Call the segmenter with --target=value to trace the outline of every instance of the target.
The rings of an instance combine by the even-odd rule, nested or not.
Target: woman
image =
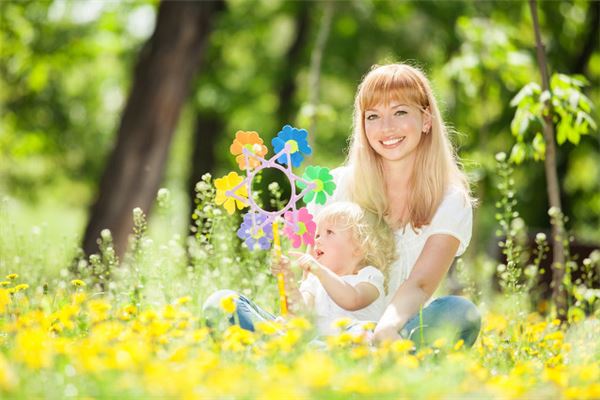
[[[338,187],[331,201],[344,200],[352,201],[384,218],[395,230],[398,258],[391,268],[387,307],[374,332],[375,340],[410,338],[417,343],[433,340],[441,333],[451,340],[463,339],[466,346],[473,345],[480,328],[480,316],[476,307],[468,300],[457,296],[441,297],[426,305],[456,257],[464,252],[470,240],[472,223],[472,201],[466,176],[460,169],[428,80],[420,70],[405,64],[392,64],[373,67],[358,87],[354,111],[354,128],[346,165],[332,172]]]

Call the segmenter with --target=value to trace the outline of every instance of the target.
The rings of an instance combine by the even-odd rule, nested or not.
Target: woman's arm
[[[460,243],[458,239],[446,234],[435,234],[428,238],[422,251],[408,279],[401,284],[377,325],[374,334],[374,340],[378,341],[399,339],[399,331],[408,321],[432,295],[449,269],[456,254]]]
[[[317,277],[332,300],[340,307],[349,311],[355,311],[363,308],[374,302],[380,295],[379,291],[372,283],[362,282],[355,286],[345,281],[339,276],[327,268],[322,265],[310,255],[301,253],[291,252],[294,255],[298,257],[298,262],[305,271],[312,273]]]

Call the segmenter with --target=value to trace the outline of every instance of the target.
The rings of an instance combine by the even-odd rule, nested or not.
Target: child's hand
[[[284,256],[279,257],[273,257],[271,265],[271,272],[275,277],[281,272],[284,276],[288,276],[292,274],[291,267],[290,259]]]
[[[303,253],[290,251],[289,254],[294,257],[299,266],[305,271],[315,273],[318,271],[320,265],[312,255],[308,253]]]

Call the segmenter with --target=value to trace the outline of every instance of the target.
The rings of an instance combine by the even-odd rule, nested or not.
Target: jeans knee
[[[234,295],[240,295],[235,291],[227,289],[223,289],[212,293],[205,301],[202,308],[203,312],[206,312],[207,310],[220,309],[221,305],[221,300],[229,296]]]

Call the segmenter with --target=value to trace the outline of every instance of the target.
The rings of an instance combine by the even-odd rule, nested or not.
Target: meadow
[[[48,227],[30,215],[33,225],[17,224],[26,219],[26,210],[18,210],[5,198],[0,209],[2,219],[0,303],[0,392],[3,398],[235,398],[533,398],[599,399],[600,393],[599,293],[590,284],[600,265],[600,252],[595,251],[588,258],[566,264],[587,271],[587,279],[566,282],[571,304],[567,322],[556,319],[547,301],[533,303],[531,294],[538,283],[539,265],[548,246],[543,234],[538,235],[538,249],[530,256],[519,245],[519,228],[510,191],[510,171],[502,155],[497,157],[499,175],[498,230],[505,233],[501,243],[513,268],[481,255],[457,262],[447,283],[438,293],[460,293],[475,300],[483,315],[482,330],[473,348],[465,349],[462,342],[452,343],[441,337],[430,346],[418,346],[407,339],[372,346],[363,335],[351,335],[343,330],[348,321],[335,321],[340,333],[317,346],[310,316],[296,316],[284,322],[262,323],[254,334],[228,324],[207,328],[201,306],[208,295],[217,288],[233,288],[278,313],[276,281],[268,272],[269,252],[248,250],[235,235],[240,217],[227,215],[215,204],[212,177],[206,174],[196,187],[193,235],[182,237],[173,226],[172,214],[176,203],[168,189],[160,189],[155,204],[157,215],[151,227],[140,209],[131,210],[135,225],[128,252],[121,260],[116,257],[110,232],[105,230],[99,239],[100,253],[84,258],[75,239],[66,237],[59,241],[45,231]],[[268,186],[273,207],[283,200],[277,183]],[[232,300],[221,303],[224,317],[236,309]]]

